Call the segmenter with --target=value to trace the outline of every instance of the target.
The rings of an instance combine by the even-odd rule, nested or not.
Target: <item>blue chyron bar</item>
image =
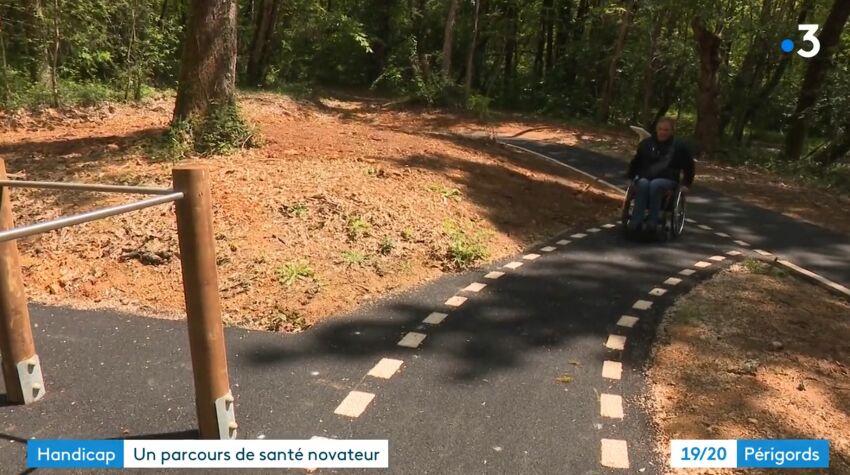
[[[124,446],[124,441],[120,440],[28,440],[27,445],[27,467],[32,468],[97,468],[108,469],[123,468]]]
[[[829,440],[792,440],[737,440],[737,468],[829,468]]]
[[[761,439],[759,440],[672,440],[670,464],[672,468],[803,468],[829,468],[829,441],[816,439]]]

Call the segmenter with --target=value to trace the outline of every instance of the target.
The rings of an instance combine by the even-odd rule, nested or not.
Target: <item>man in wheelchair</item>
[[[634,207],[627,225],[629,231],[637,231],[643,229],[649,233],[655,233],[659,224],[659,219],[663,198],[678,186],[684,194],[692,184],[695,174],[694,159],[688,147],[674,138],[674,124],[670,118],[662,117],[657,122],[654,134],[640,142],[635,156],[629,164],[628,177],[633,180],[632,187],[634,191]]]

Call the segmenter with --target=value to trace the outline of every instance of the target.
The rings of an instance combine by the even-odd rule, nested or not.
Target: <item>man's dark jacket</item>
[[[647,179],[666,178],[679,182],[681,174],[683,184],[691,187],[695,174],[695,166],[693,158],[687,146],[682,142],[672,139],[665,142],[660,142],[654,136],[647,138],[640,142],[635,156],[629,164],[628,176],[631,180],[638,177]]]

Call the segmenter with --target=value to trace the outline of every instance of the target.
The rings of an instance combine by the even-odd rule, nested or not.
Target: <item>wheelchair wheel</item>
[[[669,236],[672,239],[679,237],[682,233],[684,229],[686,214],[686,204],[685,195],[677,188],[672,209],[670,213]]]

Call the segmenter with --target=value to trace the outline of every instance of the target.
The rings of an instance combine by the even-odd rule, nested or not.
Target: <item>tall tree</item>
[[[749,94],[743,101],[743,110],[737,117],[733,117],[733,126],[732,135],[736,142],[741,143],[743,138],[745,128],[748,126],[753,119],[760,105],[767,101],[776,88],[780,83],[789,66],[794,53],[787,53],[782,55],[779,61],[775,66],[767,79],[754,94]],[[805,0],[797,17],[795,24],[800,24],[804,23],[814,5],[814,0]]]
[[[840,41],[842,31],[850,15],[850,0],[834,0],[831,10],[818,37],[822,48],[819,54],[809,60],[794,114],[786,137],[784,157],[789,160],[797,160],[801,157],[812,118],[814,106],[826,79],[827,74],[832,67],[832,59],[836,48]]]
[[[452,55],[453,45],[454,27],[457,14],[458,0],[449,0],[448,10],[444,28],[444,35],[442,53],[442,72],[444,79],[449,80],[451,76]]]
[[[518,19],[518,6],[514,0],[508,0],[504,10],[507,29],[505,36],[505,42],[503,68],[503,94],[509,103],[513,102],[514,80],[517,64],[516,58],[517,54],[518,40],[517,36],[519,28]]]
[[[717,33],[709,30],[701,17],[696,16],[690,21],[696,42],[696,51],[699,61],[699,69],[696,102],[697,111],[696,138],[703,152],[710,156],[715,152],[719,138],[719,106],[718,102],[719,92],[719,72],[722,61],[721,39]]]
[[[637,0],[628,0],[625,9],[618,31],[612,54],[608,64],[607,76],[600,102],[597,116],[599,120],[604,121],[608,120],[610,113],[610,107],[615,88],[619,61],[622,55],[626,40],[633,16],[638,5]]]
[[[479,32],[479,24],[481,1],[483,0],[474,0],[473,29],[470,43],[468,49],[466,61],[466,71],[464,85],[464,89],[466,97],[470,96],[474,71],[474,65],[475,52],[477,47]]]
[[[235,85],[237,42],[237,0],[191,0],[182,56],[177,94],[173,118],[173,124],[189,123],[192,129],[194,144],[200,150],[205,152],[211,146],[215,152],[230,147],[243,145],[247,139],[244,135],[244,126],[236,108]],[[243,140],[242,144],[232,142]]]
[[[265,78],[272,52],[272,44],[281,4],[281,0],[260,0],[257,10],[254,16],[254,28],[246,71],[246,80],[249,86],[264,86]]]
[[[641,94],[637,96],[635,103],[636,107],[633,116],[633,121],[637,121],[642,124],[648,119],[649,110],[653,95],[654,89],[654,77],[657,59],[657,46],[663,23],[662,19],[665,13],[659,12],[653,16],[653,26],[650,32],[649,45],[648,53],[645,59],[641,83]]]

